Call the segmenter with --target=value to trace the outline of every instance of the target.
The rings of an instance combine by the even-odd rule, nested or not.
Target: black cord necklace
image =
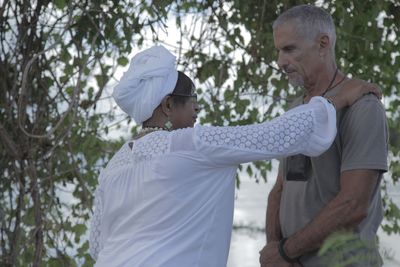
[[[330,90],[336,87],[340,84],[346,79],[346,75],[344,75],[342,79],[336,83],[337,84],[332,85],[334,81],[336,78],[338,72],[338,68],[336,68],[335,73],[330,83],[321,96],[325,96],[326,93]]]
[[[328,90],[330,90],[333,83],[336,78],[338,72],[338,68],[336,68],[334,75],[326,89],[324,91],[322,95],[323,96],[325,95]]]
[[[340,81],[333,85],[334,82],[337,76],[338,72],[338,68],[336,68],[334,75],[329,84],[322,94],[321,96],[324,97],[327,92],[332,89],[336,87],[343,82],[346,78],[345,74],[344,76]],[[305,103],[304,98],[305,100],[306,96],[305,94],[303,97],[303,104]]]

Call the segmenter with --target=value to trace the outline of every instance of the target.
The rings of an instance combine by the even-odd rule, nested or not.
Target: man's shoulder
[[[373,94],[369,94],[364,96],[359,99],[352,105],[346,109],[346,113],[347,113],[352,116],[364,116],[369,113],[380,113],[384,116],[386,116],[385,114],[385,110],[384,106],[380,100],[374,95]]]
[[[338,113],[338,122],[340,126],[338,128],[339,132],[346,132],[352,129],[363,129],[366,131],[384,131],[387,127],[387,120],[385,108],[381,101],[374,95],[366,95],[359,99],[354,104]]]

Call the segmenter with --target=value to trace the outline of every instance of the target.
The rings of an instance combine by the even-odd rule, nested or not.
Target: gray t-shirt
[[[307,225],[323,207],[337,195],[340,189],[340,175],[342,171],[361,169],[372,169],[380,171],[380,179],[383,172],[388,170],[387,156],[388,152],[388,134],[385,110],[381,102],[374,95],[365,95],[350,107],[337,112],[337,123],[338,133],[332,146],[320,156],[311,158],[301,155],[297,155],[282,159],[280,166],[284,179],[283,189],[280,207],[280,220],[283,237],[289,237]],[[357,231],[361,238],[374,243],[377,230],[383,218],[383,213],[379,183],[375,189],[369,208],[368,215],[360,224]],[[304,267],[323,266],[315,251],[300,258]],[[292,108],[302,103],[302,97],[293,102]],[[331,90],[329,94],[334,94],[335,90]],[[379,253],[376,247],[373,252]]]

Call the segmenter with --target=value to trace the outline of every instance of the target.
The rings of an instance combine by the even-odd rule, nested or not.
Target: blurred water
[[[263,228],[265,223],[265,214],[268,195],[272,187],[275,182],[276,172],[271,172],[268,176],[268,183],[261,181],[257,184],[254,179],[242,179],[240,188],[236,193],[236,197],[234,219],[234,225],[236,229],[233,231],[230,250],[227,267],[259,267],[258,259],[259,257],[259,252],[265,244],[265,235],[262,231],[248,229],[248,227],[258,229]],[[400,267],[400,235],[393,235],[389,236],[380,229],[378,233],[380,240],[381,255],[384,257],[384,267]],[[391,195],[396,199],[398,204],[400,204],[400,185],[395,188],[390,188]],[[276,163],[273,165],[276,167]]]

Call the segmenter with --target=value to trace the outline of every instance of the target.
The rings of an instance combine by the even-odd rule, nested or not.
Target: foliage
[[[128,1],[37,1],[1,1],[0,18],[0,40],[1,44],[0,59],[0,139],[0,165],[2,176],[0,185],[1,243],[1,266],[57,266],[91,265],[92,261],[87,253],[87,223],[91,213],[93,190],[97,182],[98,169],[102,167],[119,145],[120,141],[109,142],[102,138],[107,130],[105,126],[113,118],[113,114],[98,108],[102,103],[103,91],[117,67],[128,63],[127,57],[134,45],[143,42],[142,30],[150,26],[155,27],[161,22],[159,13],[148,6]]]
[[[302,92],[289,86],[277,70],[272,35],[272,23],[279,13],[293,5],[314,1],[274,0],[270,1],[208,0],[169,1],[64,0],[46,1],[7,0],[0,2],[0,169],[3,176],[0,183],[1,255],[0,266],[24,266],[31,262],[33,266],[88,265],[93,264],[87,252],[87,229],[98,172],[124,140],[105,140],[111,123],[119,123],[113,109],[108,108],[104,103],[109,97],[106,91],[117,68],[128,64],[130,51],[162,41],[178,55],[179,69],[196,78],[202,110],[200,123],[219,125],[239,125],[263,121],[282,112],[288,102]],[[389,182],[395,182],[400,178],[399,89],[399,41],[400,5],[393,0],[337,1],[316,1],[332,13],[336,23],[338,39],[336,52],[340,68],[350,74],[380,84],[384,90],[391,137],[390,144],[391,158]],[[387,195],[385,201],[386,220],[384,231],[399,233],[399,209]],[[264,180],[271,165],[265,161],[242,166],[253,177]],[[136,126],[128,122],[133,134],[137,131]],[[161,37],[170,32],[167,38]]]
[[[381,266],[381,261],[380,256],[373,250],[376,248],[366,241],[359,238],[359,236],[350,232],[342,232],[344,231],[335,233],[328,237],[318,252],[318,254],[321,258],[324,263],[324,266],[329,267],[361,266]]]

